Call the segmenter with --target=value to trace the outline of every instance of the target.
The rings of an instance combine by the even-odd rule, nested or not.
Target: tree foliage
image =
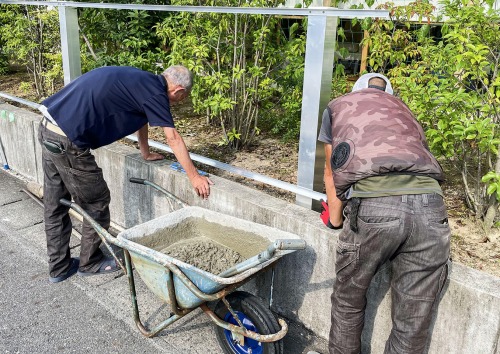
[[[197,111],[206,113],[208,122],[221,124],[223,132],[223,143],[238,149],[247,144],[260,131],[259,119],[262,115],[273,114],[282,117],[297,117],[300,113],[302,84],[304,65],[305,37],[298,23],[291,26],[287,36],[280,25],[280,20],[277,16],[203,13],[180,13],[170,17],[157,26],[157,33],[169,47],[168,64],[183,63],[196,74],[197,82],[192,94],[193,102]],[[233,0],[214,0],[204,5],[223,6],[274,7],[285,1],[279,0],[268,1],[258,0],[245,1]],[[172,5],[197,5],[197,1],[189,0],[174,0]]]
[[[2,46],[0,56],[9,57],[18,63],[25,66],[33,80],[33,85],[38,96],[41,97],[53,91],[55,82],[62,78],[62,64],[60,50],[59,22],[57,10],[36,6],[14,5],[0,5],[0,42]]]
[[[162,71],[157,64],[161,62],[165,49],[160,40],[153,29],[155,25],[171,15],[166,12],[135,10],[112,10],[93,8],[80,8],[79,13],[79,23],[81,38],[83,72],[87,71],[97,67],[108,65],[131,66],[154,72]],[[149,0],[137,0],[136,4],[165,4],[165,1]],[[131,3],[127,0],[121,0],[114,3]]]
[[[9,63],[7,54],[5,50],[5,42],[1,36],[0,37],[0,75],[5,74],[9,71],[8,70]],[[1,21],[0,24],[1,26]]]

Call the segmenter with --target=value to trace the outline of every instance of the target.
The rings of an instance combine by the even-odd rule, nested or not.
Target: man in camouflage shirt
[[[333,288],[329,353],[360,353],[367,290],[373,277],[384,264],[390,262],[392,269],[391,295],[393,328],[385,346],[385,353],[420,353],[425,350],[428,340],[430,323],[446,279],[450,244],[450,231],[440,183],[444,178],[441,168],[428,149],[423,130],[405,104],[393,95],[389,80],[381,74],[365,74],[357,81],[352,92],[330,102],[324,114],[319,140],[325,143],[326,161],[324,179],[329,204],[321,217],[329,228],[342,228],[338,241],[336,257],[336,280]]]

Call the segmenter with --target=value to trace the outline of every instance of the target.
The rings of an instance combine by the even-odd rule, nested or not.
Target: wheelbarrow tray
[[[259,224],[198,207],[189,206],[136,226],[119,233],[117,237],[129,253],[136,270],[149,289],[164,302],[171,303],[174,295],[178,307],[182,309],[193,309],[206,301],[200,293],[194,293],[198,290],[205,294],[214,294],[231,285],[242,283],[248,278],[270,265],[284,255],[294,251],[286,250],[277,250],[270,259],[238,274],[228,277],[216,275],[160,252],[160,250],[183,239],[202,236],[219,243],[229,248],[237,250],[245,259],[259,254],[275,241],[282,239],[300,239],[297,235]],[[182,278],[188,278],[198,289],[193,290],[192,286]]]

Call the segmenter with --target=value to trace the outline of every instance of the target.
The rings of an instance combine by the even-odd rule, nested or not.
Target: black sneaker
[[[73,275],[77,273],[79,265],[79,259],[77,258],[71,258],[71,264],[69,269],[66,273],[66,274],[56,277],[50,277],[49,275],[49,281],[52,283],[56,283],[61,282],[65,280]]]

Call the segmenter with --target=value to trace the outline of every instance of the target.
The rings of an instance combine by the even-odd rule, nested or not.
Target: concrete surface
[[[269,196],[261,192],[215,176],[210,177],[215,182],[210,198],[206,201],[200,200],[194,193],[185,174],[169,169],[170,161],[146,162],[141,159],[137,149],[116,143],[94,151],[111,191],[112,220],[126,229],[168,213],[171,209],[164,196],[146,186],[130,184],[127,179],[132,176],[146,178],[162,186],[188,203],[293,233],[305,240],[308,246],[306,250],[284,257],[276,269],[272,309],[289,320],[293,327],[303,325],[315,334],[299,334],[297,338],[302,338],[301,344],[286,353],[299,353],[308,348],[315,348],[322,353],[326,351],[325,341],[330,327],[330,296],[333,283],[337,233],[324,228],[317,213]],[[500,352],[500,279],[454,263],[451,269],[445,292],[432,328],[432,339],[428,353],[444,353],[491,354]],[[42,182],[38,157],[40,148],[29,135],[30,130],[34,135],[40,116],[7,104],[0,104],[0,109],[15,114],[15,120],[0,120],[0,134],[11,168],[27,178]],[[385,269],[376,276],[369,290],[366,325],[363,335],[363,353],[381,353],[391,328],[390,313],[390,273]],[[263,286],[270,281],[265,275],[253,285],[256,294],[269,300],[269,289]]]

